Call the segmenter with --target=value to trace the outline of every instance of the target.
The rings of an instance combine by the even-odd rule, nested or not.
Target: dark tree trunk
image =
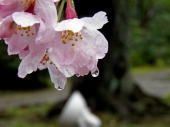
[[[121,96],[127,94],[131,91],[132,84],[128,71],[129,67],[129,63],[128,59],[129,55],[129,50],[130,40],[129,29],[128,20],[129,22],[128,13],[128,1],[126,0],[111,0],[106,2],[107,3],[105,8],[108,14],[109,23],[104,26],[101,32],[106,36],[109,42],[109,51],[104,59],[99,61],[99,67],[100,73],[98,77],[94,78],[90,75],[80,78],[76,78],[76,80],[73,80],[73,86],[72,91],[77,90],[81,91],[84,96],[87,100],[88,104],[94,109],[109,108],[110,104],[113,100],[113,95],[117,96],[118,99],[121,94]],[[79,9],[78,12],[82,12]],[[102,7],[105,5],[101,6]]]
[[[81,14],[85,15],[97,12],[97,10],[103,10],[107,12],[109,23],[104,26],[101,31],[106,37],[109,42],[109,51],[106,56],[103,60],[99,60],[99,68],[100,72],[99,76],[95,78],[90,75],[79,78],[74,77],[72,91],[78,90],[82,93],[91,109],[96,110],[108,110],[116,112],[124,116],[128,116],[130,114],[135,114],[141,115],[147,113],[156,113],[153,111],[157,110],[156,114],[166,113],[167,110],[169,110],[169,107],[165,105],[158,99],[144,94],[138,86],[132,79],[129,70],[130,65],[129,62],[129,56],[131,37],[129,31],[129,0],[109,0],[105,2],[100,2],[98,0],[96,5],[88,4],[88,10],[81,6],[87,7],[85,3],[77,3],[76,10]],[[139,109],[139,107],[135,105],[137,102],[144,106],[143,110]],[[166,109],[166,110],[159,110],[162,108]],[[75,3],[79,1],[75,0]],[[96,11],[96,7],[98,7]]]
[[[152,18],[154,16],[155,10],[154,5],[154,1],[152,0],[144,1],[146,0],[138,0],[137,2],[137,6],[138,14],[137,12],[138,16],[137,16],[140,20],[140,27],[145,28],[146,28],[149,22]]]
[[[82,1],[78,0],[74,0],[76,5],[76,9],[79,16],[91,16],[100,10],[106,11],[108,17],[109,23],[104,26],[101,31],[105,36],[109,42],[109,50],[104,59],[100,60],[98,65],[100,72],[99,76],[95,78],[90,75],[82,77],[74,77],[72,84],[72,88],[71,92],[78,90],[82,93],[86,100],[89,106],[93,111],[95,110],[99,111],[108,110],[113,112],[117,112],[119,114],[123,116],[129,116],[129,114],[137,114],[142,115],[146,113],[152,113],[152,109],[157,110],[157,113],[164,113],[170,108],[165,105],[158,99],[145,95],[140,89],[133,81],[129,72],[129,52],[130,42],[129,25],[128,0],[110,0],[104,1],[96,0],[95,4],[91,4],[90,0]],[[136,105],[136,101],[140,103],[140,105],[144,107],[141,111]],[[48,115],[53,115],[54,111],[59,108],[55,108],[50,111]],[[162,110],[158,111],[157,107],[162,107],[167,110],[162,111]]]

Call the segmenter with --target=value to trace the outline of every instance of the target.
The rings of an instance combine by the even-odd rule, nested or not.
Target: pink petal
[[[75,62],[78,67],[82,67],[87,65],[90,61],[90,56],[89,56],[86,54],[80,51],[75,60]]]
[[[13,21],[12,16],[9,16],[5,18],[0,22],[0,38],[6,38],[11,36],[14,32],[13,32],[16,26],[14,22],[13,24]]]
[[[18,75],[20,78],[24,78],[27,74],[33,73],[32,72],[37,70],[39,63],[41,60],[44,54],[44,51],[43,50],[39,51],[33,52],[26,56],[21,62],[18,69]]]
[[[42,17],[40,18],[44,21],[47,28],[51,28],[52,27],[54,23],[56,23],[58,19],[57,18],[57,12],[54,2],[54,0],[36,0],[35,3],[35,9],[34,9],[37,16]]]
[[[19,57],[20,59],[24,59],[30,52],[28,45],[27,47],[20,51],[19,53]]]
[[[57,69],[55,65],[48,63],[47,64],[48,68],[51,79],[54,84],[56,89],[59,90],[63,90],[67,81],[65,76]]]
[[[1,20],[6,17],[12,14],[12,13],[24,10],[24,6],[21,6],[21,3],[17,0],[2,0],[4,1],[0,1],[0,20]]]
[[[79,67],[76,73],[77,74],[79,74],[81,76],[87,75],[89,73],[89,69],[85,66],[83,67]]]
[[[10,5],[15,3],[19,1],[17,0],[1,0],[0,3],[0,5]]]

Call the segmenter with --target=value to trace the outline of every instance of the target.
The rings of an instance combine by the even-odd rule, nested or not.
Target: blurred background
[[[39,71],[35,72],[23,79],[18,78],[17,73],[18,66],[20,62],[18,56],[7,56],[7,46],[1,39],[0,46],[0,61],[1,71],[0,75],[1,79],[0,88],[0,127],[61,127],[58,121],[61,112],[70,95],[76,90],[80,91],[86,101],[88,106],[92,112],[102,120],[102,127],[169,127],[170,123],[170,50],[170,1],[166,0],[109,0],[105,1],[99,0],[86,0],[87,1],[74,0],[77,13],[80,19],[82,17],[92,16],[99,11],[105,11],[107,14],[109,22],[100,30],[106,37],[109,43],[109,51],[104,59],[99,60],[99,67],[100,73],[98,77],[94,78],[90,75],[83,77],[76,77],[69,78],[65,88],[63,91],[57,91],[51,81],[47,70]]]

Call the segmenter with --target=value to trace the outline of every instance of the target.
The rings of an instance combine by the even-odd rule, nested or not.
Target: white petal
[[[78,32],[83,28],[84,24],[84,22],[78,19],[74,18],[74,19],[65,20],[55,25],[54,28],[56,31],[72,30],[74,32]]]
[[[64,66],[60,66],[59,69],[66,77],[73,77],[71,76],[75,75],[75,68],[72,66],[71,65],[67,66],[63,65]]]
[[[96,33],[95,42],[96,46],[97,45],[99,50],[104,53],[107,53],[108,51],[108,42],[105,37],[100,31],[96,30],[95,33]]]
[[[105,15],[107,14],[105,12],[101,11],[97,13],[92,17],[87,17],[79,19],[83,21],[84,21],[85,25],[84,23],[84,26],[91,29],[100,29],[104,26],[103,25],[107,23],[108,21],[107,17]]]
[[[16,12],[12,14],[13,20],[14,20],[16,24],[21,25],[21,27],[25,27],[32,26],[37,23],[39,23],[39,18],[34,15],[30,14],[31,13],[21,12]]]
[[[108,51],[108,42],[104,36],[100,31],[96,30],[89,29],[85,28],[83,28],[81,32],[81,33],[83,36],[83,41],[88,42],[85,46],[84,44],[82,51],[83,50],[85,49],[87,54],[88,52],[88,51],[92,49],[93,50],[95,51],[89,51],[95,53],[92,55],[94,55],[99,52],[103,53],[107,53]]]
[[[54,0],[54,2],[59,2],[61,0]]]

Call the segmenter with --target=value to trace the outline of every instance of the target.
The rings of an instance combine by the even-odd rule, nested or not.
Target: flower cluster
[[[78,76],[82,76],[87,75],[90,71],[94,77],[98,76],[99,72],[97,65],[99,59],[104,58],[108,50],[108,43],[104,36],[97,29],[103,28],[101,27],[108,22],[106,15],[106,13],[101,11],[97,13],[92,17],[85,17],[78,20],[77,15],[73,5],[69,0],[67,0],[66,17],[63,21],[59,21],[57,13],[56,7],[60,1],[58,0],[0,0],[0,39],[3,39],[8,46],[7,50],[9,55],[13,55],[14,54],[18,55],[21,60],[18,70],[18,76],[23,79],[26,75],[36,71],[48,68],[51,79],[54,84],[56,89],[61,90],[63,89],[66,83],[67,78],[74,75]]]

